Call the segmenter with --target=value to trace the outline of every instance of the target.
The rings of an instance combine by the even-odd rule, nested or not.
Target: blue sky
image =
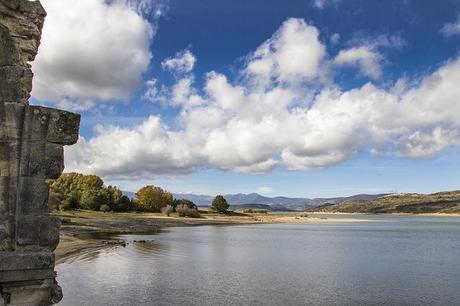
[[[66,150],[66,170],[100,174],[107,183],[119,185],[122,189],[133,191],[146,184],[156,184],[174,192],[190,192],[203,194],[257,192],[267,195],[322,197],[385,192],[432,192],[459,188],[460,182],[460,90],[456,84],[460,84],[460,1],[351,1],[339,0],[167,1],[125,0],[105,2],[101,0],[41,0],[48,13],[38,57],[33,66],[35,76],[32,102],[82,113],[81,140],[77,145]]]

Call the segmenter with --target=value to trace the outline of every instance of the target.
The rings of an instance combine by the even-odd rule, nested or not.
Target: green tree
[[[84,190],[81,195],[80,204],[81,208],[85,209],[94,210],[99,210],[101,206],[107,203],[109,199],[109,196],[107,190],[103,189],[87,189],[89,190]]]
[[[74,191],[81,191],[80,185],[83,178],[83,175],[78,173],[63,173],[58,179],[54,180],[52,184],[50,185],[50,189],[52,192],[61,194],[64,198],[68,198],[69,197],[71,192]]]
[[[159,187],[149,185],[141,188],[135,195],[135,205],[137,210],[143,211],[160,212],[161,208],[168,205],[172,205],[173,201],[173,197],[172,194],[166,191]]]
[[[80,191],[92,189],[96,190],[104,188],[103,187],[104,183],[102,179],[98,176],[94,175],[84,175],[79,182],[79,186],[77,187],[81,190]]]
[[[120,198],[120,200],[115,206],[115,211],[130,211],[135,209],[134,204],[128,196],[124,195]]]
[[[219,213],[224,213],[228,210],[229,206],[229,205],[225,199],[222,195],[217,195],[213,201],[211,207],[211,208]]]
[[[120,202],[123,195],[121,190],[118,187],[109,185],[106,189],[107,189],[108,195],[109,196],[108,203],[106,203],[110,206],[111,210],[117,211],[120,205]]]
[[[62,203],[60,207],[63,210],[71,210],[79,208],[80,204],[80,195],[78,191],[74,190],[73,189],[62,201]]]

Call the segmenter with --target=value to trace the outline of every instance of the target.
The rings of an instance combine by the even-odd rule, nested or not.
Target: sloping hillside
[[[394,194],[380,197],[373,200],[363,200],[349,201],[337,204],[325,204],[310,209],[309,211],[320,212],[362,213],[369,213],[373,214],[382,213],[460,213],[460,191],[451,191],[449,192],[442,192],[430,194]]]

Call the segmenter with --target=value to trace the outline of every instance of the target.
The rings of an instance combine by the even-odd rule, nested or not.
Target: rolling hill
[[[353,200],[340,203],[328,203],[307,209],[308,211],[317,212],[336,213],[334,212],[345,213],[368,213],[372,214],[385,213],[460,213],[460,191],[450,191],[446,192],[441,192],[430,194],[418,194],[414,193],[402,194],[393,194],[380,197],[375,199],[365,200]]]

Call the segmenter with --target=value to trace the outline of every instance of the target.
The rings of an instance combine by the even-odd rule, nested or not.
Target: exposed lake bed
[[[111,238],[128,242],[127,247],[105,248],[84,255],[58,265],[58,280],[64,291],[64,299],[59,305],[281,305],[411,305],[418,304],[441,305],[455,305],[460,298],[460,269],[457,264],[460,253],[460,217],[377,215],[373,216],[317,215],[318,218],[328,218],[328,222],[314,222],[299,224],[268,224],[223,226],[206,225],[198,227],[171,227],[158,234],[119,234]],[[347,222],[346,218],[367,220],[365,222]]]

